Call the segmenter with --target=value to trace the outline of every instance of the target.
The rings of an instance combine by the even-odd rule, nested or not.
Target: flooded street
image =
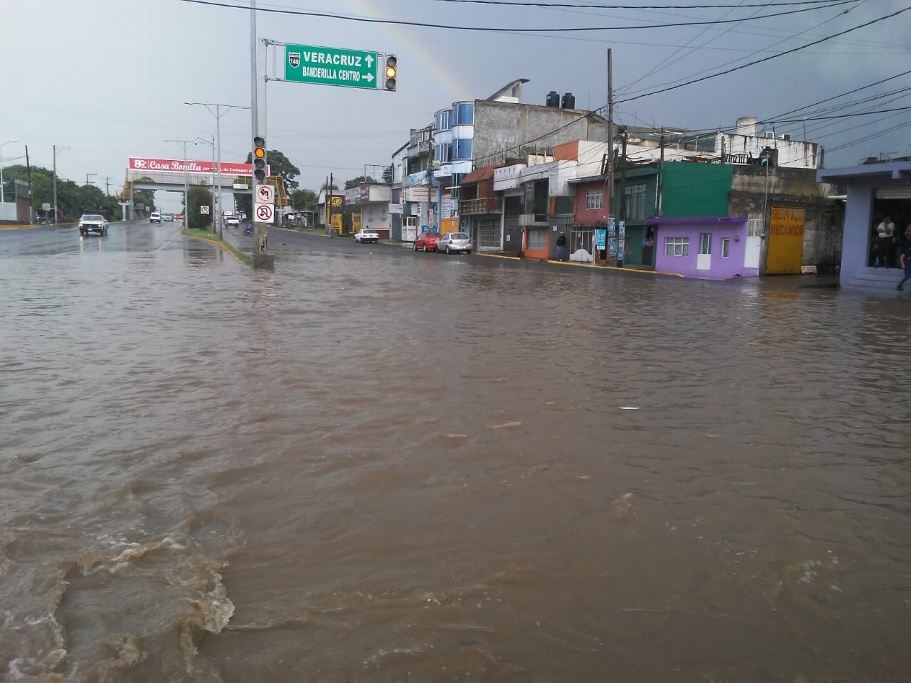
[[[213,246],[183,239],[174,225],[114,225],[107,237],[80,239],[76,228],[0,231],[0,576],[0,680],[217,681],[906,681],[911,679],[911,403],[909,399],[909,300],[871,299],[830,290],[703,282],[471,256],[416,254],[401,248],[272,232],[276,272],[253,272]]]

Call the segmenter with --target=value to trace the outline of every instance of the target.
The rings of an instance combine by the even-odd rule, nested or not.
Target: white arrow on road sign
[[[255,206],[255,217],[258,222],[270,223],[273,221],[274,209],[272,205],[257,202]]]
[[[259,203],[270,204],[274,204],[274,188],[270,185],[258,185],[256,191],[257,195],[256,200]]]

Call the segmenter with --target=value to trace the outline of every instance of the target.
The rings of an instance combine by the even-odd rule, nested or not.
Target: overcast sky
[[[594,109],[607,103],[606,49],[612,47],[617,118],[621,123],[696,129],[731,127],[738,116],[772,117],[911,70],[911,11],[800,51],[695,84],[646,97],[630,98],[810,43],[908,8],[908,0],[825,0],[798,4],[790,0],[537,0],[574,7],[509,6],[451,0],[255,0],[261,10],[311,11],[348,17],[390,19],[457,26],[510,28],[510,33],[382,24],[263,11],[257,15],[258,37],[283,42],[394,52],[400,61],[397,93],[275,82],[267,84],[267,147],[283,151],[301,170],[300,186],[316,189],[331,171],[339,183],[390,162],[391,154],[407,140],[409,129],[427,125],[435,112],[460,99],[485,98],[515,78],[527,78],[523,101],[542,105],[549,90],[574,93],[577,108]],[[183,105],[187,101],[250,105],[250,11],[174,0],[4,0],[0,8],[0,144],[15,139],[28,144],[32,164],[52,167],[52,145],[59,145],[58,174],[81,184],[88,178],[100,187],[120,191],[129,156],[182,158],[182,148],[168,139],[212,138],[216,119],[203,108]],[[826,148],[826,166],[853,165],[868,156],[911,154],[911,109],[866,116],[775,124],[776,133],[818,142]],[[250,112],[236,109],[222,117],[222,160],[243,161],[251,146]],[[910,106],[908,74],[832,102],[836,105],[873,95],[892,94],[862,105],[876,111]],[[811,11],[752,21],[698,26],[536,34],[522,29],[633,26],[735,19],[807,8]],[[2,147],[4,166],[23,154],[21,143]],[[605,9],[620,6],[699,6],[703,9]],[[190,147],[190,158],[211,159],[210,146]],[[280,55],[267,65],[271,76],[283,67]],[[250,0],[211,0],[249,8]],[[863,110],[839,107],[834,115]]]

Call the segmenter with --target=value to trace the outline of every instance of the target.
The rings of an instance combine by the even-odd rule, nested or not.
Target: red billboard
[[[130,157],[128,169],[132,171],[145,172],[162,172],[208,174],[216,173],[216,165],[213,161],[187,160],[138,157]],[[221,175],[236,176],[252,176],[253,166],[248,164],[229,162],[221,162]],[[267,165],[265,173],[269,174],[269,169]]]

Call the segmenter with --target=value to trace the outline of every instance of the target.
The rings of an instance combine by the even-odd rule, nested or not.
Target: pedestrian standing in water
[[[905,242],[901,251],[899,264],[903,270],[904,274],[904,278],[899,283],[896,288],[899,291],[903,291],[904,285],[911,277],[911,242]]]
[[[877,263],[876,267],[886,267],[890,268],[894,266],[894,251],[893,239],[895,232],[895,225],[889,216],[885,216],[880,224],[876,227],[877,237]]]
[[[557,261],[564,261],[566,254],[566,238],[564,233],[560,232],[558,237],[556,241],[557,253]]]

